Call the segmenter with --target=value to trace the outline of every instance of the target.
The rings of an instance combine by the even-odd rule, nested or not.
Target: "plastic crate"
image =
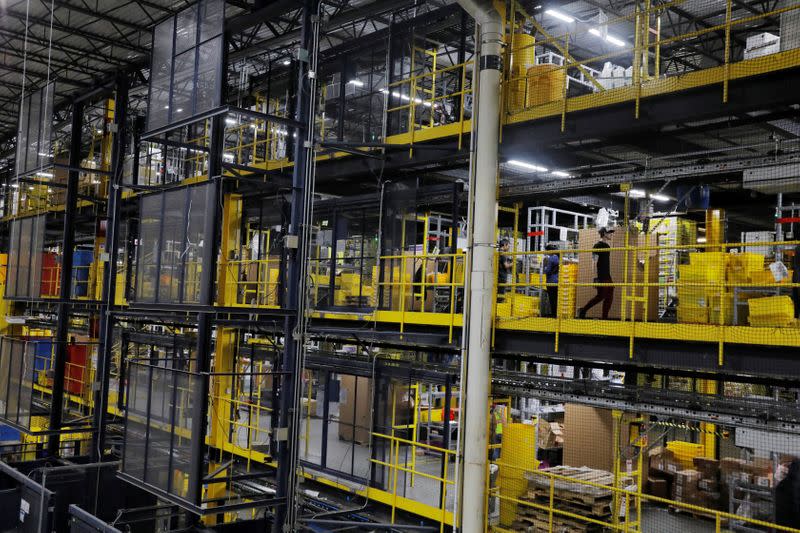
[[[773,296],[772,297],[754,298],[748,300],[749,310],[749,321],[752,326],[763,327],[781,327],[791,325],[794,321],[794,305],[790,296]]]
[[[679,323],[684,323],[707,324],[709,321],[709,308],[704,306],[695,306],[687,304],[679,304],[677,308],[677,319]]]
[[[701,444],[692,443],[684,441],[669,441],[666,446],[668,450],[672,452],[675,457],[681,464],[687,468],[693,468],[693,459],[696,457],[702,457],[704,453],[704,446]]]

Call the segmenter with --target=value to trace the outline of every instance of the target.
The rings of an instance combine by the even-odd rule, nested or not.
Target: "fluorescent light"
[[[37,175],[41,177],[48,178],[53,178],[54,176],[54,174],[49,172],[38,172]]]
[[[169,105],[164,105],[164,109],[169,109]]]
[[[529,171],[538,172],[547,172],[548,170],[547,168],[532,164],[516,160],[508,160],[507,164],[521,168]]]
[[[697,243],[702,244],[706,243],[707,241],[706,237],[698,237],[697,239]]]
[[[645,191],[637,189],[631,189],[628,194],[632,198],[642,198],[646,196],[646,195]]]
[[[355,79],[351,80],[348,83],[358,87],[362,87],[365,85],[363,81]]]
[[[288,59],[286,59],[283,61],[283,65],[285,66],[289,66],[291,63],[292,62]]]
[[[552,174],[559,177],[570,177],[570,174],[566,173],[568,172],[560,171],[552,171]]]
[[[652,194],[650,197],[652,200],[660,202],[667,202],[671,201],[671,198],[665,195],[659,194]]]
[[[179,113],[183,112],[183,109],[181,108],[179,108],[175,110],[177,111],[175,112]]]
[[[226,118],[225,120],[226,124],[233,125],[237,125],[238,123],[238,121],[232,118]]]
[[[555,10],[549,9],[544,12],[553,17],[563,21],[567,23],[570,23],[574,22],[574,18]]]
[[[591,28],[587,31],[591,34],[598,37],[603,38],[608,42],[617,46],[622,47],[626,45],[626,43],[620,39],[612,35],[608,34],[604,36],[602,32],[597,28]]]

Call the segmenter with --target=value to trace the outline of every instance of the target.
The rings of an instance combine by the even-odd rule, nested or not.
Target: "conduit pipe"
[[[467,370],[466,389],[466,412],[464,428],[464,452],[461,524],[463,533],[483,533],[486,524],[485,507],[486,499],[488,402],[489,394],[490,351],[495,273],[496,182],[498,162],[503,35],[503,19],[491,0],[458,0],[459,5],[479,24],[480,50],[477,107],[477,127],[474,131],[475,138],[472,166],[475,173],[474,190],[470,191],[473,204],[473,215],[470,226],[471,236],[471,264],[469,276],[469,311],[466,353]]]

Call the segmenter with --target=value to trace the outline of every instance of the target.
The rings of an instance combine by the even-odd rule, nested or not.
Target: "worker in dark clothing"
[[[800,283],[800,245],[796,245],[794,252],[794,255],[791,262],[792,276],[791,282],[794,284]],[[794,286],[792,289],[792,299],[794,304],[795,318],[800,318],[800,287]]]
[[[550,311],[549,317],[557,318],[558,296],[558,287],[559,279],[560,259],[559,254],[555,253],[545,255],[543,263],[543,271],[547,285],[546,290],[548,296]],[[554,244],[548,244],[545,249],[549,251],[554,251],[559,248]]]
[[[508,255],[510,251],[510,244],[508,239],[502,238],[499,243],[499,254],[498,277],[498,294],[503,294],[509,291],[510,287],[501,285],[512,283],[513,265],[513,259],[511,255]]]
[[[800,528],[800,461],[796,457],[789,465],[787,475],[778,484],[775,490],[775,502],[776,522],[778,525],[796,528]]]
[[[610,257],[610,247],[611,237],[614,231],[613,229],[601,228],[599,229],[600,240],[594,245],[592,256],[596,275],[593,282],[600,284],[612,284]],[[579,310],[579,318],[585,318],[588,311],[598,304],[602,302],[602,318],[607,319],[613,302],[614,294],[614,287],[609,285],[605,285],[596,287],[597,294],[584,307]]]

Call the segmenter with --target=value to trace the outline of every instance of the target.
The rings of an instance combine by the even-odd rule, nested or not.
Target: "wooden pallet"
[[[589,516],[593,518],[610,516],[611,512],[612,501],[611,497],[602,497],[588,502],[586,498],[574,499],[569,494],[567,498],[562,498],[554,494],[554,498],[553,503],[554,507],[577,514]],[[540,505],[549,506],[550,501],[549,494],[537,491],[528,491],[527,495],[520,498],[523,501],[528,501]],[[535,508],[527,507],[527,509],[537,509]],[[526,506],[520,505],[520,509]]]
[[[575,482],[562,479],[553,479],[554,490],[561,499],[571,499],[591,503],[597,499],[612,496],[612,490],[579,482],[589,482],[600,485],[612,486],[614,482],[614,476],[610,472],[583,467],[579,468],[564,466],[557,466],[539,471],[546,472],[575,479]],[[551,479],[544,475],[538,475],[534,472],[527,472],[526,476],[529,481],[529,488],[535,491],[545,491],[549,494]],[[622,479],[620,483],[624,486],[628,484],[628,480]]]
[[[672,505],[669,505],[668,508],[669,512],[677,514],[682,514],[688,516],[690,516],[695,519],[700,519],[714,521],[717,519],[713,513],[708,513],[680,507]],[[727,526],[728,522],[728,518],[723,517],[720,521],[722,526]]]
[[[552,520],[552,533],[590,533],[599,531],[603,528],[596,524],[589,523],[553,514]],[[535,516],[518,516],[513,525],[516,530],[526,531],[529,533],[550,532],[550,519],[547,513],[542,513]]]

